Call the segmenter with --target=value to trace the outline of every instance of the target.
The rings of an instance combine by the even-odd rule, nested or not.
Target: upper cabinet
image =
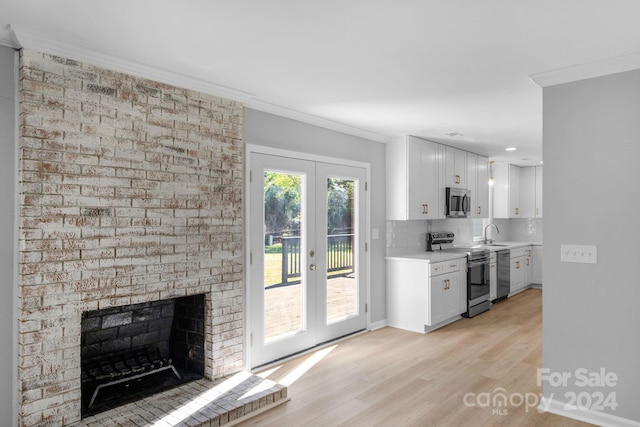
[[[418,138],[409,136],[400,140],[395,140],[388,143],[386,148],[387,168],[387,220],[394,220],[435,219],[444,218],[445,213],[443,193],[439,190],[440,174],[443,169],[441,165],[444,153],[439,144]]]
[[[447,146],[445,146],[445,180],[443,184],[444,187],[448,187],[467,188],[467,152],[462,150]]]
[[[494,187],[493,208],[493,216],[496,218],[542,218],[542,167],[520,167],[509,164],[493,164]]]
[[[543,216],[542,202],[543,170],[542,166],[536,166],[535,169],[535,218],[542,218]]]
[[[520,217],[525,218],[534,218],[535,214],[535,167],[521,167],[520,172],[519,201],[520,201]]]
[[[466,153],[467,159],[467,189],[471,190],[471,207],[470,218],[485,218],[489,216],[489,189],[488,185],[489,179],[489,161],[487,157],[481,156],[471,153]]]
[[[493,206],[493,218],[520,218],[520,202],[519,198],[520,188],[520,167],[508,164],[493,164],[494,191]]]
[[[446,206],[445,187],[467,188],[471,190],[472,209],[470,217],[480,218],[488,216],[488,159],[484,157],[413,136],[408,136],[389,142],[386,147],[387,193],[387,207],[386,211],[388,220],[440,219],[446,217]]]

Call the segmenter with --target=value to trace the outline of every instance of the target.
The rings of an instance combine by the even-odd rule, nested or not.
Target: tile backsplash
[[[426,251],[426,246],[427,220],[415,220],[411,221],[387,221],[386,233],[387,255],[395,255],[403,253],[412,252]]]
[[[497,219],[493,221],[500,227],[501,232],[497,240],[521,241],[535,243],[542,243],[543,219]],[[499,224],[503,225],[507,233],[507,237],[502,236],[503,227]]]
[[[455,235],[455,245],[468,245],[473,243],[473,223],[471,219],[440,219],[435,220],[391,221],[387,221],[386,252],[387,256],[415,252],[426,251],[426,233],[432,231],[452,231]],[[501,230],[498,235],[492,229],[491,236],[497,241],[513,241],[537,243],[542,243],[542,219],[495,219],[491,221]]]

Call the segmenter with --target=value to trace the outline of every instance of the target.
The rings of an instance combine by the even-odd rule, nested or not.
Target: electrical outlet
[[[597,246],[575,245],[561,244],[561,262],[586,263],[593,264],[597,263]]]

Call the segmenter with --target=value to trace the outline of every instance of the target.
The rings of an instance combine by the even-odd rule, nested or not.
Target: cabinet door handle
[[[477,209],[477,214],[480,215],[481,213],[481,208],[479,205]]]
[[[519,215],[519,208],[515,208],[515,215]]]
[[[520,261],[516,261],[516,269],[520,269]]]
[[[428,214],[429,213],[428,208],[428,204],[424,204],[422,205],[423,209],[422,213],[424,214]]]
[[[529,266],[530,264],[529,258],[527,258],[527,264],[525,265]]]
[[[461,180],[460,175],[455,175],[455,182],[456,184],[460,184]]]

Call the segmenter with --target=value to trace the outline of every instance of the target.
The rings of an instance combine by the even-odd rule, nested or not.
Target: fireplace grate
[[[167,359],[162,357],[158,348],[154,350],[148,349],[140,349],[136,351],[116,354],[104,358],[99,361],[85,367],[82,371],[82,384],[91,387],[96,386],[89,404],[88,408],[92,407],[100,391],[104,388],[130,381],[168,370],[172,370],[177,378],[181,380],[181,377],[172,363],[172,359]]]

